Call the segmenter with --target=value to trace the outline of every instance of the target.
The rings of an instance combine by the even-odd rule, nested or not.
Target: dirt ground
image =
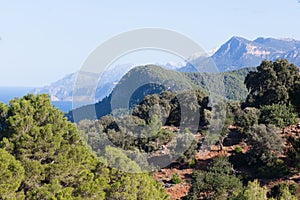
[[[153,174],[154,179],[158,181],[163,183],[165,188],[166,192],[170,194],[172,200],[179,200],[183,197],[187,195],[191,186],[191,175],[194,169],[190,168],[182,168],[179,164],[175,164],[170,167],[162,169],[160,171]],[[244,154],[250,148],[242,140],[237,144],[228,146],[224,146],[223,150],[219,152],[219,146],[212,146],[210,151],[197,152],[196,157],[196,162],[195,169],[204,170],[212,159],[218,156],[230,156],[234,150],[237,145],[241,146]],[[283,181],[288,182],[295,182],[299,183],[300,179],[300,174],[294,174],[293,176],[282,179],[274,180],[260,180],[262,184],[267,186],[269,188]],[[287,136],[300,137],[300,124],[296,125],[290,126],[282,130],[281,137]],[[182,182],[178,184],[172,184],[171,181],[173,174],[177,174],[182,180]],[[232,130],[234,131],[235,126]]]

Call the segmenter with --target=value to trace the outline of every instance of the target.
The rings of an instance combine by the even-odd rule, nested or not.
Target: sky
[[[206,52],[217,48],[233,36],[239,36],[252,40],[258,37],[291,38],[300,40],[300,3],[296,0],[188,0],[184,1],[168,0],[156,0],[146,1],[136,0],[124,1],[110,0],[103,1],[89,0],[85,1],[79,0],[68,0],[62,1],[56,0],[40,1],[36,0],[18,1],[12,0],[8,1],[0,0],[0,86],[43,86],[55,81],[67,74],[78,71],[91,52],[103,42],[118,34],[135,29],[152,27],[172,30],[185,35],[199,44]]]

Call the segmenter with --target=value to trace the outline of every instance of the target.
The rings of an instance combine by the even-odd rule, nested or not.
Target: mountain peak
[[[236,36],[231,37],[225,44],[228,43],[250,43],[251,41],[246,39],[242,37]]]
[[[234,56],[238,54],[243,54],[246,45],[252,41],[250,41],[244,38],[236,36],[234,36],[224,44],[218,49],[213,56],[214,57],[219,56],[217,57],[222,57],[226,55]]]
[[[245,67],[254,66],[258,66],[262,60],[266,59],[269,60],[275,60],[279,58],[290,58],[289,61],[299,66],[300,63],[300,59],[298,56],[298,51],[300,51],[300,41],[292,39],[280,39],[260,37],[252,41],[237,36],[233,36],[233,37],[220,47],[220,48],[212,57],[220,71],[224,71],[238,69]]]

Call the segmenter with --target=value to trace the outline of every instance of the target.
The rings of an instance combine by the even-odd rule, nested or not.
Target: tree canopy
[[[15,199],[24,197],[22,192],[17,192],[18,188],[19,188],[24,177],[24,169],[20,162],[16,160],[13,156],[3,149],[0,149],[0,170],[1,168],[0,175],[0,199]]]
[[[59,110],[51,105],[49,96],[45,95],[33,95],[31,94],[19,99],[12,100],[9,105],[0,104],[0,156],[1,164],[0,181],[1,199],[10,199],[16,197],[20,199],[122,199],[131,196],[135,199],[140,195],[145,197],[144,199],[165,199],[169,197],[163,191],[160,185],[153,180],[147,173],[137,174],[128,174],[105,166],[104,163],[100,162],[95,155],[85,143],[75,125],[68,121]]]
[[[245,79],[245,83],[249,93],[246,99],[246,106],[259,107],[263,105],[280,104],[287,104],[291,103],[296,106],[299,106],[299,100],[300,92],[299,94],[300,77],[300,73],[299,68],[294,65],[289,63],[286,59],[281,59],[273,62],[264,60],[257,68],[257,71],[249,72]]]

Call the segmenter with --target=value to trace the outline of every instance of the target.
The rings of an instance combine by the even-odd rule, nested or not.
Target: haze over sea
[[[28,87],[0,87],[0,102],[2,102],[8,104],[10,100],[11,100],[14,98],[19,98],[29,93],[31,93],[34,88]],[[58,101],[53,101],[52,104],[64,112],[67,112],[72,109],[72,102]]]

